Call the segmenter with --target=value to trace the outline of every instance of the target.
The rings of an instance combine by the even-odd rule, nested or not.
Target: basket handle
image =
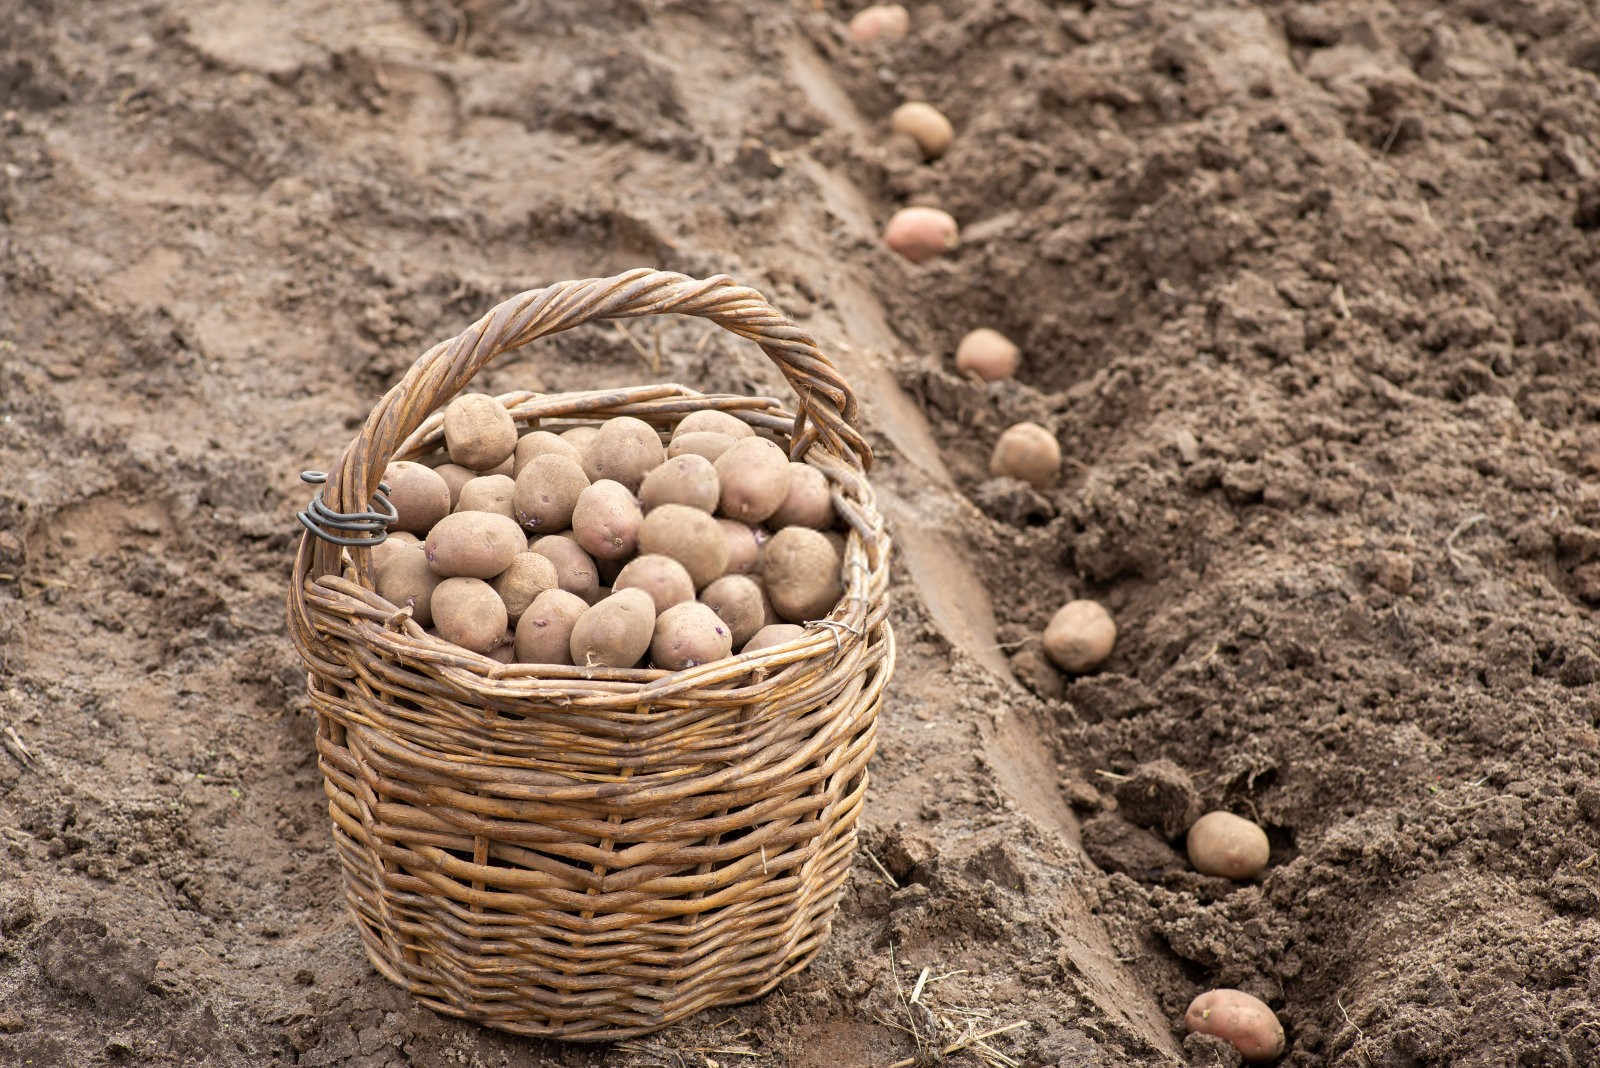
[[[816,442],[864,472],[870,465],[872,452],[857,428],[858,406],[854,393],[814,340],[757,293],[721,274],[701,281],[676,273],[640,267],[612,277],[567,281],[519,294],[500,303],[462,333],[429,349],[375,405],[362,429],[328,477],[322,497],[332,512],[366,512],[390,457],[421,423],[460,391],[491,359],[538,339],[590,321],[660,314],[684,314],[704,317],[731,332],[756,342],[782,372],[799,400],[789,454],[799,460]],[[316,538],[311,578],[338,573],[338,546]]]

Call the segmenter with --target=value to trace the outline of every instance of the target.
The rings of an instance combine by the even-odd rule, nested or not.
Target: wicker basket
[[[626,414],[666,430],[703,407],[730,411],[826,474],[848,532],[844,596],[832,614],[794,642],[680,671],[504,665],[428,636],[408,615],[373,592],[368,548],[337,544],[308,521],[289,590],[289,619],[318,719],[317,746],[348,898],[371,962],[385,976],[440,1012],[526,1035],[598,1041],[648,1033],[707,1007],[755,998],[810,961],[825,938],[852,859],[878,710],[895,658],[887,608],[889,541],[864,472],[871,455],[857,429],[855,397],[813,341],[748,287],[640,269],[611,278],[560,283],[506,300],[462,334],[429,350],[380,401],[325,483],[314,516],[368,514],[387,461],[423,455],[442,439],[440,408],[495,356],[587,321],[668,313],[699,315],[762,346],[800,398],[794,417],[770,398],[704,395],[673,385],[558,395],[513,394],[500,398],[520,425],[558,429]]]

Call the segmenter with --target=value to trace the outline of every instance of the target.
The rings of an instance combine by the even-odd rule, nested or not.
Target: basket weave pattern
[[[519,424],[554,429],[630,414],[668,432],[687,413],[708,407],[731,411],[826,474],[847,527],[844,596],[830,617],[793,642],[683,671],[503,665],[433,638],[372,590],[369,549],[343,550],[308,534],[302,539],[289,592],[290,631],[308,667],[320,762],[347,894],[369,957],[378,971],[436,1010],[521,1034],[599,1040],[643,1034],[708,1007],[756,997],[811,960],[825,937],[852,859],[878,714],[895,657],[887,610],[889,542],[865,474],[871,456],[857,429],[854,395],[814,343],[753,291],[730,282],[643,270],[529,291],[502,303],[462,334],[429,350],[379,403],[326,482],[324,501],[337,512],[367,508],[388,460],[423,455],[443,437],[438,410],[496,355],[589,320],[664,313],[697,314],[752,340],[780,367],[801,401],[793,417],[770,398],[710,396],[672,385],[558,395],[510,394],[500,398]]]

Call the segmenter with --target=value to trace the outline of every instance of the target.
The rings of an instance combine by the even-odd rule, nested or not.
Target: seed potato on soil
[[[1109,657],[1115,644],[1117,633],[1115,624],[1103,606],[1094,601],[1074,600],[1061,607],[1050,620],[1043,634],[1043,645],[1047,655],[1058,668],[1074,674],[1081,674],[1095,670]]]
[[[960,243],[959,228],[953,217],[945,211],[929,207],[916,206],[902,209],[892,216],[884,230],[883,239],[888,247],[912,263],[922,264],[957,248]]]
[[[891,126],[894,132],[908,137],[915,142],[926,159],[936,159],[945,153],[954,137],[954,131],[948,119],[933,106],[924,102],[915,101],[902,104],[891,115]]]
[[[612,593],[585,610],[574,625],[570,641],[571,662],[581,667],[632,667],[643,657],[650,647],[656,624],[655,607],[650,595],[642,589],[626,589]]]
[[[421,464],[409,461],[395,461],[387,465],[383,480],[389,487],[388,498],[399,516],[395,525],[397,529],[417,534],[425,534],[443,517],[451,512],[451,497],[449,487],[444,478],[433,470]]]
[[[1215,989],[1197,996],[1186,1011],[1184,1021],[1189,1031],[1220,1037],[1233,1046],[1247,1063],[1262,1063],[1274,1060],[1282,1054],[1285,1046],[1285,1033],[1276,1016],[1266,1004],[1252,995],[1233,989]]]
[[[1020,350],[1012,341],[992,328],[978,328],[965,335],[958,344],[955,357],[957,369],[964,374],[974,375],[985,381],[994,381],[1012,378],[1016,374],[1020,357]]]
[[[1025,422],[1010,426],[997,440],[990,458],[989,470],[992,475],[1016,478],[1040,490],[1051,488],[1059,478],[1061,455],[1059,444],[1054,434],[1035,423]]]
[[[868,45],[881,41],[891,41],[901,39],[909,32],[910,16],[906,8],[899,4],[879,4],[864,8],[852,17],[848,25],[849,36],[857,45]]]
[[[490,580],[509,567],[515,556],[527,548],[527,541],[517,522],[499,513],[464,511],[445,516],[429,531],[424,547],[428,564],[442,577],[470,577]]]
[[[1256,878],[1266,870],[1270,856],[1270,841],[1259,824],[1225,811],[1213,811],[1202,815],[1187,832],[1186,843],[1188,855],[1195,869],[1205,874],[1240,880]]]
[[[507,409],[492,397],[481,393],[469,393],[458,397],[449,403],[444,410],[443,427],[447,451],[451,462],[478,472],[495,474],[494,469],[513,456],[518,437],[515,422]]]

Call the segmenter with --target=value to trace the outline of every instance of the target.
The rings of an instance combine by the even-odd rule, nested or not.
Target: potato
[[[395,530],[388,533],[388,540],[411,546],[421,547],[422,541],[416,534],[406,531]]]
[[[385,540],[373,546],[370,550],[370,567],[374,578],[380,569],[403,550],[419,546],[415,536],[405,532],[396,531],[388,534]]]
[[[954,132],[949,120],[933,106],[923,102],[907,102],[896,108],[891,117],[891,127],[895,133],[911,138],[917,144],[925,158],[931,160],[943,155],[953,140]]]
[[[790,526],[802,526],[823,530],[833,526],[836,518],[829,482],[821,470],[805,463],[791,462],[789,468],[788,491],[782,505],[767,519],[767,524],[774,529]]]
[[[1056,612],[1044,631],[1043,644],[1046,654],[1055,665],[1065,671],[1077,674],[1087,673],[1100,666],[1109,656],[1115,643],[1116,627],[1106,610],[1095,601],[1075,600],[1069,602]]]
[[[954,360],[960,373],[990,381],[1013,378],[1019,362],[1020,350],[1012,341],[997,331],[989,328],[978,328],[967,333],[958,344]]]
[[[687,602],[668,609],[656,620],[649,648],[654,665],[668,670],[681,670],[730,656],[732,644],[729,626],[707,605],[696,602]]]
[[[581,467],[582,455],[578,448],[571,442],[548,431],[535,430],[519,438],[513,458],[513,477],[517,476],[536,457],[542,455],[560,455],[565,456]]]
[[[669,459],[645,475],[640,491],[640,501],[646,513],[661,504],[674,503],[686,505],[710,513],[715,511],[720,495],[720,486],[717,474],[711,461],[699,455],[686,454]]]
[[[482,470],[479,474],[485,476],[500,475],[508,478],[513,477],[515,468],[514,455],[507,457],[504,461],[490,468]]]
[[[755,430],[750,424],[726,411],[711,409],[701,409],[687,415],[673,428],[672,441],[691,434],[710,432],[723,434],[735,439],[754,436]]]
[[[486,655],[500,663],[507,664],[515,662],[514,643],[514,635],[509,632],[501,638],[501,643],[487,653]]]
[[[787,527],[774,534],[762,551],[762,570],[766,591],[777,614],[785,621],[793,623],[822,618],[832,610],[842,594],[841,557],[822,533],[805,527]]]
[[[1061,461],[1060,449],[1054,435],[1043,427],[1031,422],[1023,422],[1009,427],[997,440],[990,458],[989,468],[991,475],[1012,477],[1028,483],[1036,489],[1043,490],[1052,487],[1058,478]]]
[[[701,592],[700,601],[715,612],[728,626],[734,647],[741,647],[767,623],[768,606],[764,592],[757,582],[745,575],[724,575],[711,583]]]
[[[451,462],[481,472],[495,468],[513,455],[517,441],[516,425],[508,410],[490,395],[470,392],[457,397],[444,410],[443,427],[446,446]]]
[[[1282,1054],[1285,1046],[1285,1035],[1280,1022],[1267,1004],[1250,994],[1234,989],[1216,989],[1201,994],[1192,1001],[1185,1014],[1185,1025],[1188,1031],[1217,1036],[1235,1047],[1246,1062],[1264,1062],[1273,1060]]]
[[[480,511],[501,514],[513,519],[513,499],[516,483],[507,475],[493,474],[475,477],[461,487],[456,507],[456,511]]]
[[[1188,856],[1195,869],[1205,874],[1240,880],[1253,879],[1267,868],[1270,855],[1270,843],[1264,830],[1254,822],[1224,811],[1213,811],[1201,816],[1189,829],[1186,841]]]
[[[555,564],[547,557],[529,550],[518,554],[504,572],[493,580],[492,586],[505,604],[509,620],[514,624],[537,596],[547,590],[560,588]]]
[[[581,596],[560,589],[542,592],[523,613],[516,626],[514,651],[517,663],[571,664],[570,640],[573,626],[590,605]]]
[[[711,432],[696,432],[675,437],[668,447],[668,459],[690,454],[702,456],[713,463],[739,439],[726,434]]]
[[[754,437],[737,442],[714,463],[721,487],[721,495],[718,507],[720,514],[749,523],[763,522],[780,508],[787,496],[790,474],[788,457],[778,445],[768,439]]]
[[[723,535],[728,548],[728,562],[726,567],[727,573],[747,573],[757,570],[762,540],[762,532],[738,520],[719,518],[717,524]]]
[[[553,452],[535,456],[525,465],[515,481],[512,503],[514,517],[524,528],[537,533],[552,533],[569,527],[574,509],[580,494],[591,484],[579,463],[570,457]]]
[[[376,572],[374,586],[380,596],[400,608],[411,608],[413,619],[420,625],[426,627],[432,623],[431,598],[441,579],[429,566],[425,553],[420,548],[397,553]]]
[[[433,623],[440,637],[475,652],[486,654],[501,643],[508,623],[506,607],[492,586],[481,579],[469,577],[450,577],[440,582],[432,596]]]
[[[666,555],[678,561],[688,572],[696,589],[702,588],[725,572],[727,565],[727,543],[715,520],[705,512],[681,504],[664,504],[648,513],[639,529],[638,543],[641,553]]]
[[[598,598],[599,578],[595,563],[571,536],[547,535],[534,540],[528,547],[529,551],[545,556],[555,565],[559,587],[591,603]]]
[[[878,4],[862,9],[848,23],[849,36],[857,45],[867,45],[880,40],[887,41],[902,39],[909,31],[910,17],[906,8],[899,4]]]
[[[435,470],[412,461],[395,461],[387,465],[382,479],[389,487],[388,498],[398,515],[394,528],[423,535],[451,510],[449,485]]]
[[[446,463],[432,469],[444,479],[449,489],[450,494],[451,510],[456,510],[460,491],[465,484],[478,476],[476,472],[456,464]]]
[[[954,219],[942,210],[926,207],[909,207],[896,212],[884,230],[884,240],[888,247],[913,263],[922,264],[959,246],[959,229]]]
[[[589,451],[590,446],[598,434],[598,426],[579,426],[563,432],[558,437],[574,446],[578,450],[580,462],[588,478],[592,481],[597,477],[592,471],[590,466]]]
[[[592,481],[603,479],[616,481],[624,486],[631,494],[639,491],[644,476],[667,459],[665,448],[656,430],[641,420],[630,417],[616,417],[603,423],[585,451],[588,467],[593,469]]]
[[[631,491],[620,483],[609,479],[601,479],[582,490],[574,507],[571,519],[573,534],[579,545],[597,559],[617,560],[631,556],[637,548],[639,531],[643,515]]]
[[[441,577],[469,577],[489,580],[504,571],[517,554],[526,550],[526,540],[516,522],[507,516],[489,512],[463,511],[444,516],[429,533],[424,546],[428,563]]]
[[[650,595],[641,589],[625,589],[614,593],[585,610],[573,627],[570,642],[572,662],[581,667],[603,666],[625,668],[634,666],[650,647],[656,621],[655,607]]]
[[[636,557],[621,568],[613,584],[614,590],[638,588],[650,594],[658,614],[677,604],[694,600],[695,592],[693,580],[681,563],[670,557],[658,554],[645,554]]]
[[[764,626],[753,635],[741,648],[741,652],[748,653],[797,640],[805,636],[805,628],[795,624],[777,623]]]

